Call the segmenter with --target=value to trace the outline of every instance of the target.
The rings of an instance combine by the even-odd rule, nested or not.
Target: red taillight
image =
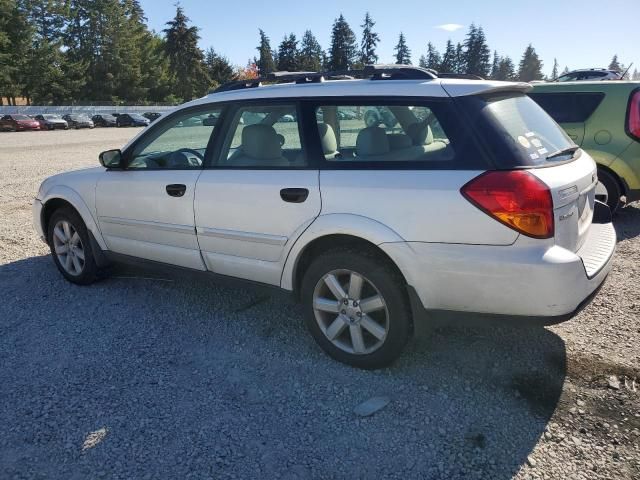
[[[636,90],[632,95],[630,100],[629,105],[627,116],[627,129],[630,135],[640,141],[640,90]]]
[[[553,203],[550,190],[547,185],[529,172],[517,170],[513,171],[493,171],[487,172],[473,179],[462,187],[461,192],[470,202],[489,215],[513,229],[528,236],[536,238],[551,238],[554,234],[554,226]]]

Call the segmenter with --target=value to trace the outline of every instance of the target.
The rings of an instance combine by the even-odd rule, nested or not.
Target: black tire
[[[411,334],[411,311],[404,281],[394,268],[376,254],[354,250],[340,249],[326,252],[314,259],[305,272],[301,287],[301,297],[307,326],[311,334],[323,350],[337,361],[356,367],[366,369],[376,369],[388,366],[400,356]],[[349,353],[335,345],[323,332],[316,318],[313,303],[314,292],[318,283],[330,272],[343,269],[358,273],[367,279],[378,291],[383,298],[388,312],[388,330],[382,345],[371,353],[361,354]]]
[[[81,217],[76,211],[69,207],[65,207],[57,210],[53,213],[49,221],[47,234],[47,238],[54,262],[61,273],[67,280],[73,283],[81,285],[87,285],[93,283],[98,279],[99,271],[95,261],[93,253],[88,231]],[[80,273],[76,275],[69,273],[63,266],[55,251],[53,235],[55,226],[62,220],[69,222],[78,234],[82,242],[82,248],[84,252],[84,264]]]
[[[604,186],[607,191],[607,198],[606,202],[610,209],[612,214],[616,213],[618,209],[622,206],[621,195],[622,197],[622,190],[619,182],[617,178],[606,170],[598,169],[598,181]]]

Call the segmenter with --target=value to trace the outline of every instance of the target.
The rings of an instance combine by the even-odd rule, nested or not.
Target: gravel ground
[[[616,221],[620,241],[612,274],[594,302],[573,320],[554,327],[441,328],[414,342],[394,367],[376,372],[359,371],[334,362],[322,353],[304,329],[300,307],[287,297],[217,285],[212,280],[119,268],[110,278],[86,288],[64,282],[31,227],[30,203],[40,181],[53,173],[96,164],[98,151],[123,145],[138,129],[0,134],[0,219],[0,399],[0,478],[286,478],[577,479],[640,479],[640,207],[625,208]],[[358,417],[353,408],[373,397],[387,397],[391,402],[370,417]]]

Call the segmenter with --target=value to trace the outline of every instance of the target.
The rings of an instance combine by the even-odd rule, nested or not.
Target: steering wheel
[[[194,158],[185,155],[189,164],[193,166],[201,166],[204,161],[204,156],[196,150],[188,148],[182,148],[174,152],[174,154],[190,154],[194,156],[199,160],[195,162],[191,160]]]

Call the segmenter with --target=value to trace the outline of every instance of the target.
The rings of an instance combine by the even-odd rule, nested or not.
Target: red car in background
[[[10,114],[8,115],[4,115],[0,120],[0,131],[13,131],[36,130],[41,130],[40,124],[38,121],[26,115],[16,114]]]

